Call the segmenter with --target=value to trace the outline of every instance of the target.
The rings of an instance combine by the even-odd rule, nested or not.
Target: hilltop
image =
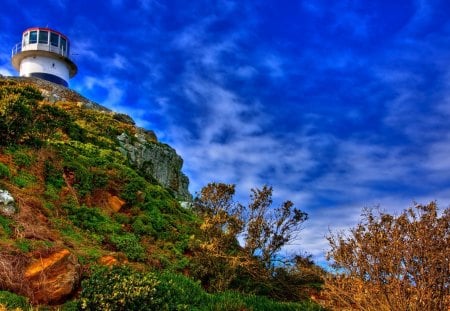
[[[215,280],[214,275],[206,277],[199,259],[204,219],[189,207],[193,199],[188,190],[188,179],[182,172],[183,161],[173,148],[159,141],[153,131],[137,127],[129,116],[114,112],[69,89],[35,78],[0,78],[0,307],[26,309],[29,304],[57,306],[65,310],[88,309],[109,306],[117,309],[214,310],[277,310],[320,309],[317,305],[307,302],[301,304],[276,302],[264,297],[251,296],[228,292],[221,294],[207,294],[201,285],[210,286],[203,280]],[[254,282],[251,275],[235,287],[260,288],[269,294],[278,291]],[[228,254],[239,254],[241,251],[235,240]],[[215,267],[216,271],[229,271],[227,265]],[[205,277],[195,280],[197,274]],[[317,282],[317,277],[313,277],[311,283]]]

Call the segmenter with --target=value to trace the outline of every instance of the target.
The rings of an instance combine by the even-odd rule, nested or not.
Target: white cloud
[[[120,81],[110,77],[103,77],[85,76],[82,81],[81,85],[75,85],[72,87],[82,94],[99,94],[106,93],[106,96],[102,96],[104,97],[96,100],[104,106],[114,110],[118,106],[122,105],[122,100],[124,93],[123,89],[120,84]]]
[[[130,66],[129,62],[126,58],[121,55],[115,52],[113,58],[109,61],[106,62],[110,64],[115,68],[120,69],[125,69],[129,67]]]
[[[7,76],[12,76],[14,75],[8,68],[0,67],[0,75]]]

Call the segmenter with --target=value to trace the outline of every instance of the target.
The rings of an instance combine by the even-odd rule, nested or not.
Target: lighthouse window
[[[56,47],[58,46],[59,38],[58,34],[54,33],[50,33],[50,39],[51,45]]]
[[[61,45],[60,47],[63,52],[66,52],[67,50],[67,48],[66,43],[67,43],[65,38],[61,37]]]
[[[39,43],[48,44],[48,31],[41,31],[43,30],[39,31]]]
[[[29,42],[30,44],[37,43],[37,31],[31,31],[30,33],[30,37]]]
[[[23,37],[22,44],[24,47],[27,43],[28,45],[28,32],[24,33]]]

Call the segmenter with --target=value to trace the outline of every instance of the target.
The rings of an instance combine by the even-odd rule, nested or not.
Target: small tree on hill
[[[307,218],[307,214],[294,207],[293,202],[287,201],[277,208],[272,208],[272,187],[264,186],[261,190],[252,188],[251,201],[247,207],[233,201],[236,186],[218,183],[211,183],[202,189],[194,204],[194,210],[203,218],[203,223],[200,228],[202,233],[200,248],[203,254],[197,257],[201,261],[198,267],[199,276],[210,286],[217,290],[222,290],[228,288],[229,284],[235,279],[239,271],[254,278],[269,278],[273,276],[278,253],[283,247],[294,239],[299,231],[302,224]],[[239,245],[238,240],[241,236],[244,241],[244,246]]]
[[[363,221],[350,231],[350,235],[338,234],[328,237],[331,247],[329,258],[334,260],[334,265],[339,273],[328,280],[325,285],[329,305],[340,308],[349,307],[363,310],[447,310],[450,306],[450,208],[446,208],[440,217],[435,201],[427,205],[417,205],[406,210],[398,216],[380,212],[376,214],[371,210],[367,210],[363,215]]]
[[[246,225],[244,233],[245,241],[245,249],[251,257],[259,257],[261,261],[267,268],[272,269],[274,268],[277,254],[281,249],[284,246],[295,239],[299,233],[302,225],[307,220],[308,215],[304,212],[294,207],[294,204],[290,201],[286,201],[276,208],[271,207],[272,203],[272,187],[264,186],[261,190],[257,189],[252,189],[251,202],[248,206],[243,220]]]

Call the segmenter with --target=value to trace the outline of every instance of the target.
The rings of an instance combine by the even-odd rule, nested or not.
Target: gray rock
[[[120,145],[119,149],[128,159],[131,163],[144,173],[145,176],[155,180],[163,186],[173,191],[178,199],[182,201],[191,201],[192,197],[188,190],[189,180],[187,176],[181,172],[183,163],[182,159],[173,148],[165,144],[154,142],[154,138],[146,132],[142,130],[133,137],[123,133],[117,137]]]
[[[16,211],[15,202],[14,198],[13,197],[8,191],[0,189],[0,214],[9,217],[13,216]]]

